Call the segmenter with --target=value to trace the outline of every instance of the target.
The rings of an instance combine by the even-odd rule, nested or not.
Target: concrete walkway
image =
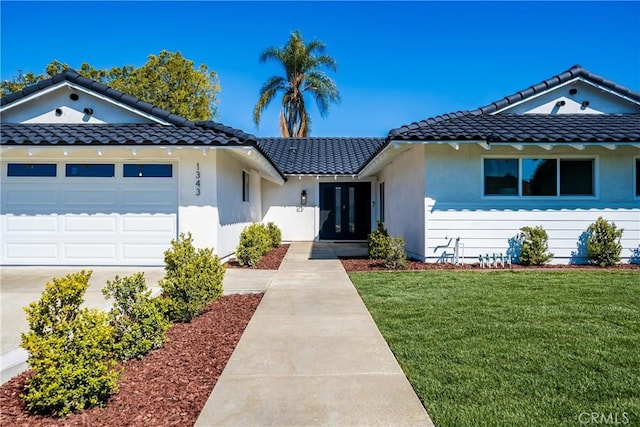
[[[296,241],[290,247],[287,255],[248,326],[197,421],[196,426],[232,425],[237,426],[372,426],[376,425],[421,426],[433,425],[344,270],[331,245]]]

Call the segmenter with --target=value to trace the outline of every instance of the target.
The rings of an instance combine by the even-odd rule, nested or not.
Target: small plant
[[[542,226],[538,226],[534,227],[521,227],[518,238],[521,243],[520,255],[519,260],[521,264],[527,266],[534,265],[538,266],[546,263],[553,258],[553,253],[548,252],[548,235]]]
[[[105,297],[114,299],[113,307],[109,314],[110,323],[114,328],[114,351],[118,359],[127,360],[136,357],[141,357],[153,349],[160,348],[166,340],[166,333],[170,325],[150,296],[151,291],[147,287],[143,273],[136,273],[132,276],[121,278],[117,275],[113,281],[107,281],[106,287],[102,291]]]
[[[273,222],[269,222],[266,227],[268,235],[269,235],[271,247],[276,248],[274,247],[279,247],[281,244],[282,239],[281,235],[281,231],[278,226],[274,223]]]
[[[600,216],[595,223],[590,224],[587,230],[587,254],[590,263],[602,267],[609,267],[617,264],[620,260],[620,255],[622,250],[622,246],[620,240],[624,230],[616,227],[615,223],[610,223]]]
[[[222,283],[225,270],[218,257],[213,255],[212,248],[203,248],[196,250],[193,244],[191,233],[186,236],[181,232],[179,240],[172,241],[172,247],[165,251],[164,256],[166,274],[160,285],[163,289],[163,298],[159,302],[166,317],[172,322],[189,322],[196,316],[209,304],[214,301],[222,295],[223,287]]]
[[[48,283],[39,301],[31,303],[25,310],[30,330],[22,335],[21,346],[29,352],[28,362],[34,374],[27,381],[24,393],[21,396],[28,410],[36,413],[60,416],[104,403],[109,396],[116,392],[119,373],[115,368],[115,362],[112,358],[113,329],[109,324],[107,314],[94,309],[80,309],[92,271],[83,271],[60,278],[55,278]]]
[[[389,245],[385,258],[384,267],[390,269],[404,269],[406,266],[406,261],[405,244],[403,239],[401,236],[393,237],[387,237]]]
[[[268,252],[272,245],[272,241],[267,228],[263,224],[253,223],[245,228],[241,233],[239,245],[236,251],[236,257],[240,265],[245,265],[252,268],[256,267],[261,257]]]
[[[390,248],[391,243],[389,235],[382,222],[378,222],[376,230],[369,234],[367,239],[368,243],[368,253],[370,259],[385,259]]]

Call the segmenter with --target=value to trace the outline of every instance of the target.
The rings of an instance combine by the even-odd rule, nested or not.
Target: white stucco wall
[[[172,155],[179,159],[179,196],[178,227],[179,233],[192,233],[194,246],[213,248],[215,253],[219,253],[218,242],[218,194],[216,190],[218,185],[217,160],[219,153],[215,150],[210,150],[205,157],[200,149],[184,149],[180,150],[174,149]],[[199,181],[200,185],[195,185]]]
[[[479,253],[506,252],[509,247],[509,239],[517,235],[520,227],[542,225],[548,233],[550,250],[555,254],[554,263],[584,262],[584,254],[577,248],[580,236],[600,215],[624,229],[622,243],[624,248],[622,255],[626,262],[640,247],[640,200],[633,196],[634,159],[640,152],[636,147],[619,147],[614,151],[601,147],[588,147],[581,151],[567,147],[554,148],[550,152],[538,147],[526,147],[522,152],[510,147],[494,147],[488,151],[474,144],[468,145],[462,144],[458,152],[446,144],[428,146],[425,151],[426,179],[425,194],[426,198],[427,248],[426,253],[428,261],[437,261],[444,253],[453,254],[453,242],[448,239],[459,237],[464,245],[467,262],[475,262]],[[482,197],[482,156],[533,157],[562,157],[584,156],[596,159],[595,173],[596,197],[561,197],[551,198],[529,197],[520,198]]]
[[[312,241],[318,238],[318,227],[316,219],[318,207],[318,184],[315,178],[311,177],[289,177],[287,182],[282,186],[269,182],[264,182],[262,188],[262,199],[263,223],[273,222],[282,230],[282,240],[287,241]],[[300,194],[304,189],[307,194],[307,206],[300,205]]]
[[[406,251],[411,256],[421,259],[425,256],[425,159],[423,145],[416,145],[398,156],[378,174],[378,183],[385,182],[385,225],[391,236],[401,235],[404,239]]]
[[[219,221],[218,230],[217,253],[223,257],[233,253],[238,245],[240,232],[252,222],[261,222],[261,184],[258,174],[244,165],[226,150],[217,150],[216,162],[217,174],[217,201]],[[250,189],[249,202],[244,202],[241,197],[243,188],[242,175],[243,170],[250,174]]]

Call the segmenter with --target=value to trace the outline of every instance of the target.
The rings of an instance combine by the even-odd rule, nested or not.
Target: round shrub
[[[622,250],[622,246],[620,240],[624,230],[616,227],[615,223],[610,223],[600,216],[595,223],[590,224],[587,230],[587,255],[590,263],[602,267],[609,267],[617,264],[620,260],[620,255]]]
[[[211,248],[194,249],[191,233],[185,236],[182,232],[179,239],[172,241],[171,246],[164,254],[166,276],[159,283],[163,290],[163,297],[159,302],[162,310],[169,320],[175,322],[189,322],[195,317],[208,305],[222,295],[225,268],[220,262],[218,256],[214,256]]]
[[[166,333],[170,325],[150,296],[151,291],[147,287],[143,273],[136,273],[132,276],[121,278],[117,275],[113,281],[108,281],[102,291],[105,297],[114,299],[113,307],[109,313],[110,322],[114,329],[114,351],[118,359],[127,360],[136,357],[141,357],[153,349],[160,348],[166,340]]]
[[[389,246],[384,259],[385,260],[384,264],[385,268],[392,269],[404,269],[406,266],[406,261],[405,244],[403,239],[400,235],[396,237],[387,237],[389,242]]]
[[[520,264],[527,266],[534,265],[538,266],[546,263],[553,258],[553,253],[548,252],[548,235],[542,226],[537,226],[535,227],[522,227],[518,236],[521,247],[519,260]]]
[[[269,222],[266,227],[270,240],[270,243],[272,247],[279,247],[281,244],[282,239],[281,235],[281,231],[278,226],[274,223],[273,222]]]
[[[83,271],[48,282],[40,300],[32,303],[25,309],[30,330],[22,336],[22,347],[29,352],[28,362],[34,374],[27,381],[24,393],[21,396],[28,410],[36,413],[61,416],[87,408],[103,404],[109,396],[116,392],[119,373],[115,368],[115,362],[112,358],[113,329],[109,324],[107,314],[94,309],[80,309],[91,273]]]
[[[391,240],[387,231],[384,227],[384,223],[378,221],[376,230],[369,234],[367,239],[368,245],[368,253],[370,259],[385,259],[389,250],[391,246]]]
[[[240,265],[245,265],[254,268],[258,263],[261,257],[268,252],[272,245],[272,240],[267,228],[262,224],[254,223],[244,228],[240,236],[239,246],[236,251],[236,257]]]

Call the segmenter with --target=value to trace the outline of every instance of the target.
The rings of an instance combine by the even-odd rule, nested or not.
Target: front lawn
[[[517,425],[581,425],[595,414],[600,421],[617,421],[617,425],[640,425],[640,273],[633,271],[551,271],[488,272],[448,271],[389,273],[351,273],[350,277],[403,369],[437,426]]]

